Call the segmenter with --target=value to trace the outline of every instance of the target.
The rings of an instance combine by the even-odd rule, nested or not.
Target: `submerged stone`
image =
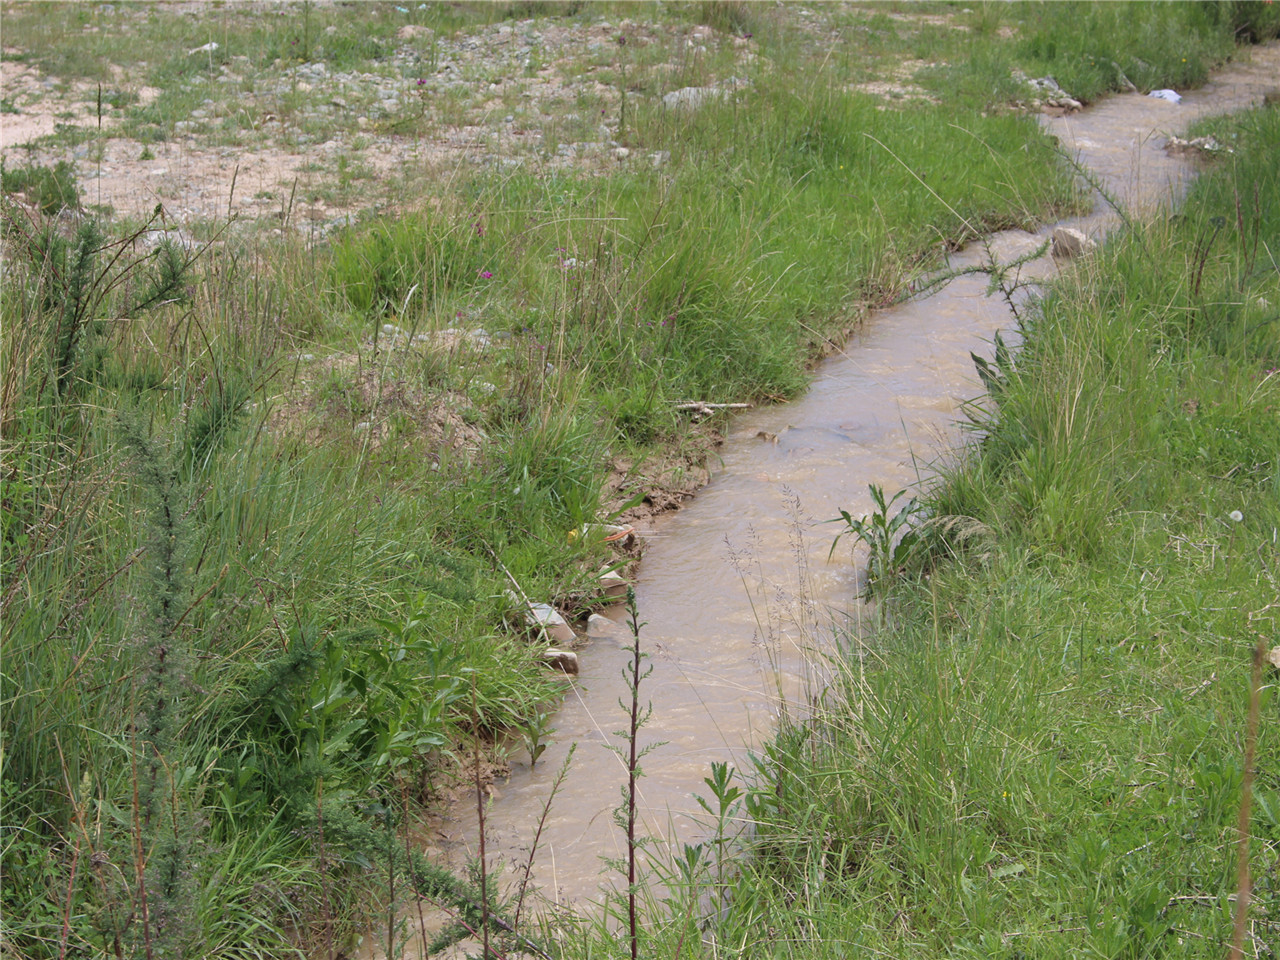
[[[569,675],[577,675],[579,671],[578,657],[575,653],[555,648],[549,648],[542,653],[542,659],[551,666]]]
[[[1078,229],[1067,227],[1058,227],[1053,230],[1051,252],[1054,257],[1063,258],[1072,258],[1084,253],[1091,252],[1096,249],[1097,244]]]

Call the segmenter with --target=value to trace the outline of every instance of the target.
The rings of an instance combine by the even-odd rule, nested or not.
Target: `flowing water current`
[[[872,510],[869,483],[891,492],[920,485],[934,463],[962,444],[960,404],[982,393],[969,352],[990,357],[996,332],[1014,338],[1014,321],[1003,299],[986,295],[985,275],[956,278],[935,294],[871,314],[841,352],[819,365],[807,394],[793,402],[735,416],[711,480],[683,510],[657,518],[644,533],[646,547],[635,584],[643,648],[652,670],[640,698],[653,706],[641,743],[662,743],[643,759],[640,807],[651,858],[706,837],[695,798],[714,761],[749,766],[747,754],[769,737],[781,709],[801,709],[807,684],[821,684],[821,650],[838,630],[857,634],[860,553],[853,559],[843,545],[827,560],[837,526],[823,523],[844,509],[855,515]],[[583,912],[626,881],[604,861],[625,857],[624,837],[613,819],[627,771],[606,743],[620,743],[629,635],[622,627],[579,651],[582,670],[553,719],[552,742],[534,769],[521,751],[486,810],[487,857],[511,879],[524,869],[542,808],[570,744],[579,745],[541,833],[531,877],[542,897]],[[1135,94],[1116,96],[1073,116],[1044,120],[1044,126],[1125,210],[1140,212],[1178,200],[1195,165],[1165,152],[1164,143],[1198,116],[1241,109],[1280,85],[1280,45],[1254,50],[1251,61],[1230,66],[1177,104]],[[1032,233],[1005,231],[950,258],[952,270],[981,264],[992,255],[1006,263],[1041,246],[1056,226],[1074,227],[1097,239],[1119,220],[1100,197],[1092,214]],[[436,838],[473,856],[478,852],[474,804]],[[1026,279],[1050,277],[1059,267],[1047,257],[1021,268]],[[623,610],[608,613],[621,626]]]

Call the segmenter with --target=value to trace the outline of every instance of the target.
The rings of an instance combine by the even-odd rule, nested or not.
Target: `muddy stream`
[[[646,832],[657,839],[648,855],[706,838],[695,800],[714,760],[749,767],[747,753],[769,737],[785,696],[792,709],[805,702],[805,683],[821,683],[820,653],[836,629],[858,631],[857,568],[843,542],[831,563],[826,560],[837,526],[823,523],[844,508],[855,514],[871,511],[868,483],[890,492],[916,487],[934,462],[961,443],[959,404],[981,393],[969,351],[990,357],[992,337],[1015,326],[1002,300],[985,296],[985,276],[958,278],[932,296],[872,314],[840,354],[821,364],[806,395],[789,404],[746,412],[734,419],[711,481],[684,509],[661,517],[644,533],[646,548],[635,586],[642,628],[641,643],[653,669],[641,692],[654,711],[641,743],[665,742],[644,759],[641,808]],[[629,635],[620,627],[615,636],[597,638],[579,654],[583,669],[554,718],[553,742],[532,770],[523,751],[513,756],[511,777],[498,783],[487,813],[487,856],[512,878],[526,861],[539,814],[571,742],[579,746],[544,828],[532,874],[543,898],[584,912],[626,882],[602,858],[623,858],[626,845],[612,815],[626,777],[621,761],[603,745],[624,726],[622,673]],[[1164,150],[1169,134],[1181,134],[1195,116],[1240,109],[1280,84],[1280,45],[1254,50],[1250,62],[1231,65],[1201,90],[1186,92],[1179,104],[1135,94],[1115,96],[1071,117],[1045,118],[1044,126],[1131,211],[1175,200],[1195,170],[1194,160]],[[990,248],[1004,263],[1038,247],[1054,228],[1037,233],[1007,232],[990,237]],[[473,805],[438,838],[457,851],[475,855],[477,830]],[[1090,216],[1062,223],[1098,238],[1118,220],[1101,200]],[[951,258],[953,269],[978,264],[988,255],[980,243]],[[1027,276],[1050,277],[1059,267],[1048,257],[1022,268]],[[623,610],[608,612],[620,624]]]

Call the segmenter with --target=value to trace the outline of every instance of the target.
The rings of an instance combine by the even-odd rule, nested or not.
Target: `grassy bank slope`
[[[1280,149],[1280,112],[1271,106],[1212,126],[1239,150],[1200,180],[1181,215],[1130,232],[1065,279],[1025,322],[1023,350],[1001,376],[969,456],[948,469],[927,500],[930,515],[962,519],[967,539],[949,543],[929,573],[904,579],[887,602],[887,625],[870,643],[851,648],[814,721],[782,731],[762,765],[753,806],[759,832],[716,939],[747,956],[1222,957],[1231,937],[1253,653],[1276,645],[1280,563],[1280,270],[1280,181],[1274,159]],[[1255,884],[1248,954],[1268,955],[1279,941],[1280,767],[1274,667],[1263,669],[1250,847]]]

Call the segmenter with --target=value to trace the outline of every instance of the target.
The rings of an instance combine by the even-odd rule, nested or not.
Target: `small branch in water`
[[[715,410],[728,409],[745,409],[752,408],[753,404],[744,402],[736,403],[713,403],[698,401],[674,401],[676,410],[691,410],[701,413],[709,413]]]

